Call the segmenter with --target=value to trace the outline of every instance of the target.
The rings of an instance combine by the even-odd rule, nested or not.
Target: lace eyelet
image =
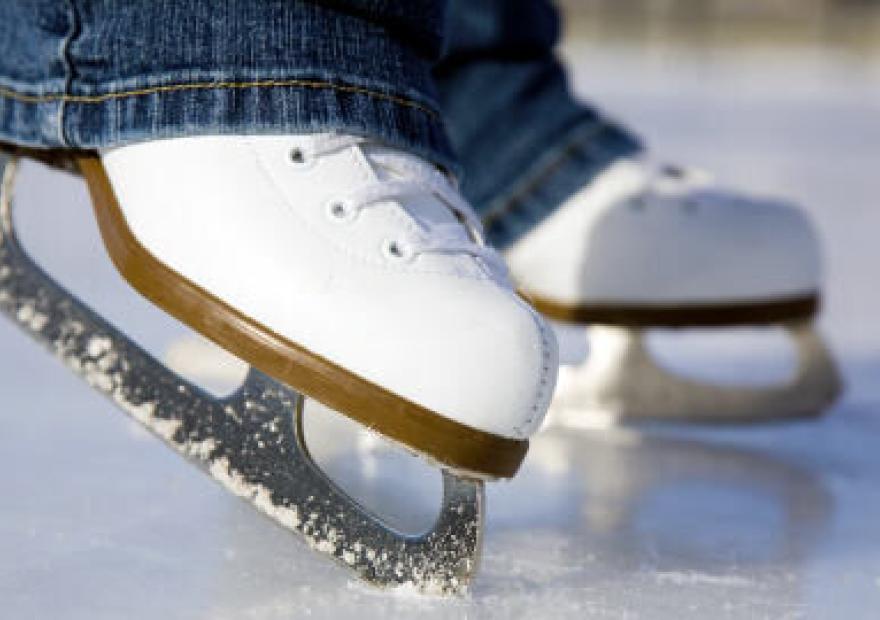
[[[316,161],[316,158],[312,157],[302,148],[298,146],[294,146],[289,149],[287,157],[289,164],[295,168],[300,169],[308,169],[315,165]]]
[[[660,169],[660,174],[671,179],[679,180],[684,179],[687,175],[687,171],[683,168],[679,166],[670,164],[663,164]]]
[[[335,222],[347,222],[353,220],[358,211],[348,203],[340,200],[334,200],[326,204],[326,212],[328,217]]]
[[[410,261],[414,255],[411,248],[407,244],[394,240],[386,240],[382,246],[382,251],[387,259],[397,261]]]

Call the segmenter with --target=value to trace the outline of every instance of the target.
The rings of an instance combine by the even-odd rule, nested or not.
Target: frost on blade
[[[48,323],[49,317],[42,313],[36,310],[34,306],[30,305],[24,305],[19,308],[17,315],[17,320],[32,331],[37,332],[41,331],[46,325]]]
[[[187,455],[200,460],[207,461],[217,449],[219,444],[214,438],[209,438],[201,441],[192,441],[187,444]]]

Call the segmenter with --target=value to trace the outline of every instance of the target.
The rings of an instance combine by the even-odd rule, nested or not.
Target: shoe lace
[[[482,262],[490,269],[501,274],[507,274],[507,267],[495,250],[486,245],[481,221],[470,205],[465,201],[447,176],[435,169],[413,178],[372,181],[350,192],[340,200],[356,211],[390,201],[400,202],[407,198],[429,194],[446,206],[455,216],[457,223],[432,223],[420,237],[407,243],[406,255],[413,258],[422,254],[469,255]],[[333,134],[321,134],[311,141],[309,156],[316,157],[333,153],[350,147],[363,147],[371,142],[364,137]],[[401,250],[400,244],[394,244]]]

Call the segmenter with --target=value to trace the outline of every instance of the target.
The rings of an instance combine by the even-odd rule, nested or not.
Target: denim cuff
[[[0,11],[0,40],[6,53],[0,60],[0,140],[27,146],[93,149],[146,140],[197,135],[236,134],[287,134],[334,131],[363,135],[415,153],[455,172],[457,165],[445,133],[430,74],[433,59],[374,20],[318,4],[293,0],[259,2],[198,0],[121,1],[113,5],[87,0],[59,3],[14,1]]]
[[[575,125],[538,151],[541,155],[535,159],[531,168],[516,176],[516,181],[494,197],[481,212],[487,240],[496,248],[504,249],[522,237],[620,157],[632,156],[643,150],[639,140],[621,127],[596,116],[591,109],[587,114]]]

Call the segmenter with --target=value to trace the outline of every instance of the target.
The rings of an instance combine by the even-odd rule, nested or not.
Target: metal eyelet
[[[353,208],[349,203],[339,200],[333,200],[327,204],[326,209],[327,214],[330,219],[337,222],[347,222],[352,220],[357,213],[357,209]]]
[[[312,167],[316,162],[316,158],[312,157],[302,148],[298,146],[292,146],[288,152],[288,162],[294,167],[300,169],[307,169]]]
[[[386,258],[396,261],[408,261],[412,259],[413,255],[411,248],[407,244],[394,240],[388,240],[383,243],[382,251]]]
[[[673,179],[679,180],[684,179],[687,175],[687,171],[682,167],[670,164],[666,164],[660,167],[660,171],[661,175]]]

